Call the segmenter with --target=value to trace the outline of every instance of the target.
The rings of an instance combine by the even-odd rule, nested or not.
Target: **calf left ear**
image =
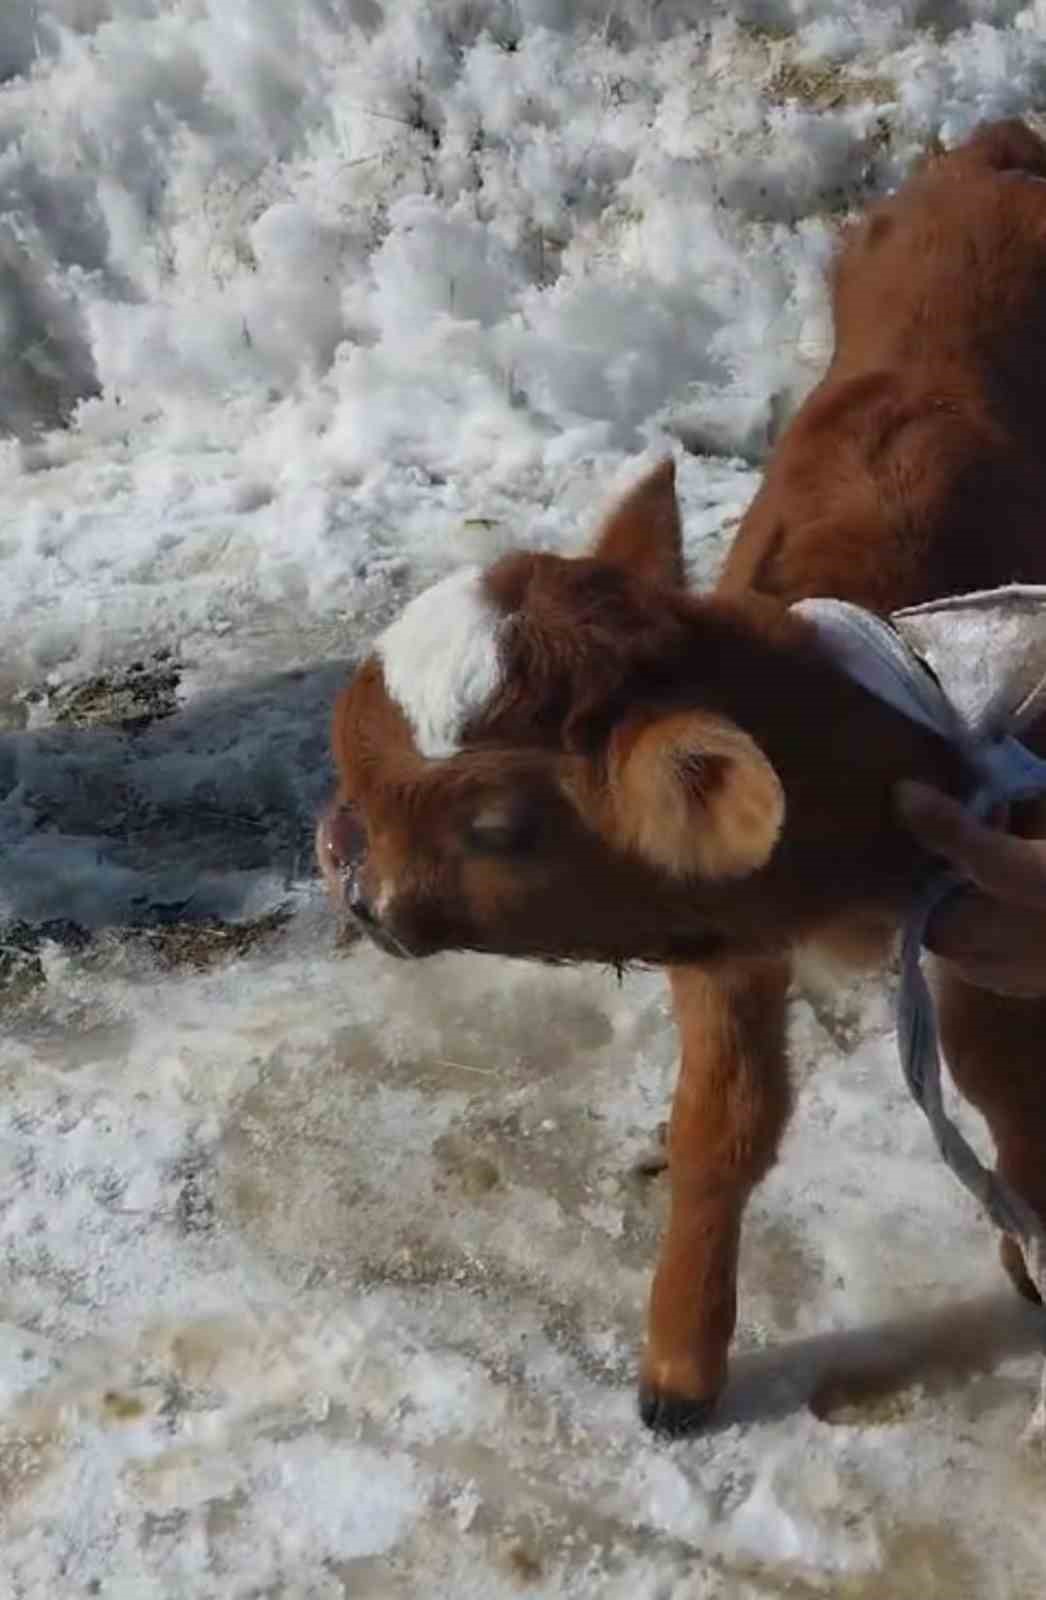
[[[681,522],[675,486],[675,461],[669,456],[637,482],[602,522],[592,554],[597,558],[650,581],[682,586],[685,582]]]
[[[612,810],[621,843],[676,877],[697,875],[712,879],[743,877],[766,864],[775,846],[785,817],[785,796],[777,773],[754,741],[730,721],[704,712],[681,712],[655,718],[638,726],[620,728],[612,737],[609,755],[609,777]]]

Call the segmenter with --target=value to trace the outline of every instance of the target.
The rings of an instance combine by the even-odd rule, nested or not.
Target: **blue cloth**
[[[979,782],[967,803],[976,816],[985,816],[998,805],[1046,793],[1046,761],[1034,754],[1014,735],[1022,720],[1019,710],[1008,719],[999,715],[996,701],[991,714],[973,718],[954,702],[934,675],[889,622],[848,603],[826,598],[800,602],[793,608],[813,625],[825,650],[847,675],[910,718],[958,746]],[[937,873],[915,902],[903,930],[897,1016],[897,1041],[903,1073],[910,1092],[928,1120],[940,1153],[948,1166],[999,1228],[1021,1241],[1029,1269],[1046,1299],[1046,1228],[1028,1204],[1000,1176],[985,1167],[945,1110],[942,1097],[939,1031],[935,1005],[921,966],[926,931],[933,913],[964,881],[950,868]],[[996,603],[1005,608],[1009,597],[1043,597],[1043,591],[1018,588],[943,603],[942,611],[967,599],[972,610]],[[1027,697],[1024,721],[1041,702],[1040,696]]]

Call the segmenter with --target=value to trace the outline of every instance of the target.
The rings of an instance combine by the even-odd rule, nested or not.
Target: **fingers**
[[[975,884],[997,899],[1027,906],[1046,906],[1046,844],[1021,839],[985,826],[948,797],[920,783],[906,782],[897,785],[896,800],[899,815],[924,847],[960,868]]]
[[[958,868],[976,886],[953,896],[936,910],[926,937],[927,946],[967,983],[1012,996],[1032,997],[1046,994],[1046,841],[1020,839],[980,822],[947,796],[923,785],[909,782],[898,785],[895,798],[899,815],[925,848]]]
[[[1021,907],[995,900],[972,888],[953,894],[934,914],[926,935],[926,946],[967,983],[1000,994],[1028,998],[1046,994],[1046,909],[1039,907]]]

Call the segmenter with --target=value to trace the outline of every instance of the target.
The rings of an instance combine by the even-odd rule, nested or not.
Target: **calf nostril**
[[[367,854],[367,835],[351,807],[335,800],[324,812],[317,823],[315,842],[317,864],[333,903],[341,912],[347,912],[354,921],[369,928],[373,922],[358,885],[360,867]]]
[[[352,917],[363,926],[371,928],[378,926],[378,919],[369,901],[363,891],[356,874],[352,873],[347,877],[345,895],[345,905]]]

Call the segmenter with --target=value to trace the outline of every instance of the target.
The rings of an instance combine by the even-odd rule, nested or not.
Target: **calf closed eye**
[[[484,808],[471,819],[465,832],[469,848],[478,853],[507,856],[528,854],[536,845],[539,834],[539,818],[532,810],[517,810],[501,805]]]

